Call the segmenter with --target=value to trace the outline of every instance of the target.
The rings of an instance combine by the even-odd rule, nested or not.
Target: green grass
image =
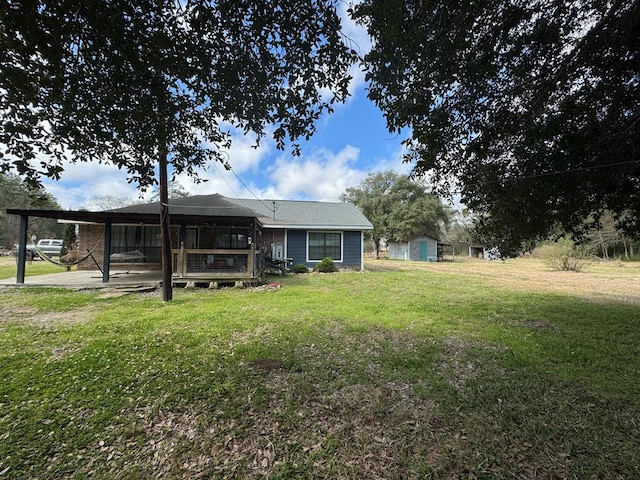
[[[510,291],[492,286],[482,278],[421,271],[381,271],[284,277],[281,290],[175,290],[173,302],[163,305],[158,296],[133,295],[106,300],[97,292],[70,292],[60,289],[6,289],[0,295],[0,478],[119,478],[123,479],[162,478],[509,478],[640,478],[640,445],[637,439],[640,416],[640,309],[633,305],[601,302],[597,304],[569,296]]]
[[[43,260],[35,260],[33,261],[27,261],[25,265],[25,276],[33,276],[54,273],[61,273],[66,271],[66,267],[60,267]],[[16,277],[17,273],[17,266],[15,257],[0,257],[0,279],[6,279]],[[71,268],[75,270],[75,266]]]

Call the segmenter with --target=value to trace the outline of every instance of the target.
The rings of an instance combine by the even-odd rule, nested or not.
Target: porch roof
[[[255,212],[248,208],[230,202],[220,195],[203,195],[169,200],[169,210],[173,223],[201,223],[214,221],[217,217],[229,223],[242,224],[249,224],[257,221]],[[129,206],[117,209],[93,212],[89,211],[25,209],[6,209],[9,214],[58,219],[73,222],[104,223],[109,220],[113,223],[136,223],[155,224],[159,223],[160,202],[149,203]]]
[[[366,230],[370,230],[374,227],[355,205],[349,203],[310,201],[239,199],[225,197],[219,194],[193,196],[169,200],[169,210],[173,223],[178,224],[214,223],[217,221],[239,225],[255,223],[266,228],[296,228]],[[136,223],[155,224],[159,223],[160,205],[159,201],[98,212],[82,211],[8,209],[6,213],[19,215],[52,218],[72,222],[105,223],[110,220],[112,224],[121,223]]]

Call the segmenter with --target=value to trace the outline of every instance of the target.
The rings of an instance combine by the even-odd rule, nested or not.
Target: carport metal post
[[[18,250],[17,265],[16,284],[24,284],[25,280],[25,270],[27,243],[27,235],[28,221],[29,217],[25,215],[20,215],[20,222],[18,242]]]
[[[112,222],[110,218],[105,221],[104,230],[104,241],[103,264],[103,283],[109,283],[110,269],[110,262],[111,240],[111,232]]]

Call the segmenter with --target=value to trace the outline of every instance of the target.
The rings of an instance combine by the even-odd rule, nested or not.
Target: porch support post
[[[109,283],[110,271],[110,261],[111,239],[111,231],[112,223],[111,219],[106,219],[104,227],[104,239],[103,246],[104,244],[103,261],[103,283]]]
[[[178,248],[185,246],[184,243],[185,241],[186,243],[187,228],[186,224],[180,224],[179,233],[179,243]]]
[[[29,217],[26,215],[20,215],[20,222],[18,242],[17,273],[16,278],[16,284],[24,284],[25,278],[25,270],[27,243],[27,235],[28,221]]]
[[[263,238],[260,239],[260,243],[258,243],[258,235],[259,231],[256,217],[253,220],[253,230],[252,234],[253,238],[252,247],[253,270],[252,274],[254,278],[258,278],[262,273],[261,269],[263,264],[262,262],[263,260],[262,256]]]

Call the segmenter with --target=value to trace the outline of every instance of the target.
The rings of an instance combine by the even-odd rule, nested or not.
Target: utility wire
[[[259,198],[256,195],[245,183],[236,173],[230,165],[229,166],[230,170],[236,178],[245,188],[257,201],[263,205],[266,209],[275,214],[275,207],[273,208],[270,207],[266,204]]]
[[[563,174],[574,173],[616,166],[640,163],[640,160],[631,160],[633,161],[628,161],[612,163],[603,165],[599,165],[591,166],[559,171],[547,172],[536,174],[527,175],[517,178],[517,179],[521,180],[531,178],[545,177],[546,176]],[[500,180],[495,180],[493,182],[497,182]]]
[[[640,164],[640,160],[631,160],[629,161],[618,162],[601,165],[597,165],[565,170],[556,170],[556,171],[533,174],[516,177],[509,177],[500,179],[490,180],[480,182],[480,181],[473,182],[469,185],[487,185],[501,183],[514,182],[529,179],[538,178],[556,175],[575,173],[617,166],[633,164]],[[458,186],[455,193],[460,193],[460,190]]]
[[[234,194],[237,198],[238,197],[240,196],[238,194],[226,179],[224,175],[222,175],[216,164],[218,162],[213,162],[214,167],[216,170],[218,174],[223,180],[225,183]],[[231,168],[229,164],[227,161],[227,166],[228,164],[230,169]]]

